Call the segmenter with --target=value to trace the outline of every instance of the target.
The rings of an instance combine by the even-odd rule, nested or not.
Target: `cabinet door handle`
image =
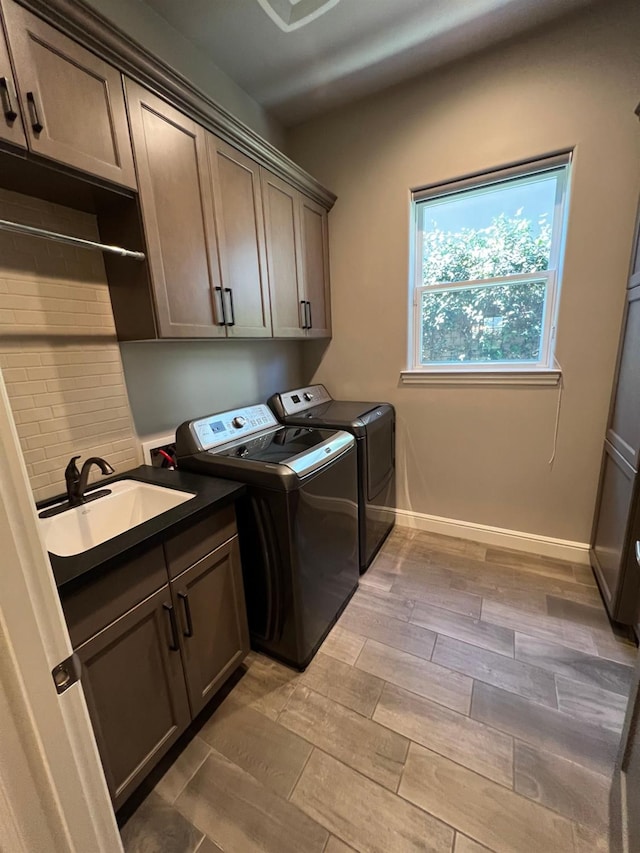
[[[178,597],[183,604],[186,624],[186,630],[182,631],[185,637],[193,637],[193,626],[188,593],[179,592]]]
[[[14,109],[12,101],[10,84],[7,78],[3,76],[4,77],[0,77],[0,87],[2,91],[2,97],[4,109],[3,110],[5,117],[8,121],[14,121],[18,116],[18,112]]]
[[[635,553],[636,561],[639,567],[640,567],[640,541],[636,540],[635,545]]]
[[[231,288],[225,288],[225,293],[229,294],[229,302],[231,314],[231,320],[226,324],[229,326],[235,326],[235,313],[233,297],[233,293]]]
[[[308,323],[307,327],[308,329],[312,329],[313,327],[312,318],[311,303],[312,302],[308,301],[306,303],[308,311]]]
[[[169,647],[171,651],[179,651],[178,629],[177,622],[173,606],[169,604],[163,603],[163,609],[169,614],[169,618],[172,642],[169,643]]]
[[[227,325],[226,315],[225,304],[222,287],[216,286],[215,289],[216,293],[219,294],[220,300],[221,312],[222,320],[217,324],[223,327]]]
[[[44,125],[41,122],[37,106],[34,92],[31,91],[26,93],[27,101],[31,119],[31,125],[34,132],[39,133],[44,129]]]
[[[300,303],[302,311],[301,310],[302,317],[301,328],[305,331],[308,327],[307,322],[307,318],[306,301],[301,299]]]

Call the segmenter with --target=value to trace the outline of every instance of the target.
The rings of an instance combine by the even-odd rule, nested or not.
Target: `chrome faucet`
[[[69,506],[77,506],[85,502],[85,492],[87,488],[89,474],[92,466],[95,465],[99,467],[103,475],[109,475],[115,473],[113,467],[103,459],[98,457],[91,457],[84,462],[79,472],[76,462],[81,456],[73,456],[69,462],[65,470],[65,478],[67,489],[67,494]]]

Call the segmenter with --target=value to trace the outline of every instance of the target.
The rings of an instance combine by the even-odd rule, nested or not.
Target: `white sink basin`
[[[106,486],[112,493],[95,500],[44,519],[39,519],[40,530],[45,546],[49,552],[62,557],[82,553],[139,525],[193,498],[194,494],[131,480],[121,480]]]

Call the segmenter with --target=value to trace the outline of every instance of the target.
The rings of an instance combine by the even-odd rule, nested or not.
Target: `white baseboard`
[[[556,538],[447,518],[407,510],[395,509],[396,525],[443,535],[479,542],[483,544],[502,547],[589,566],[589,544]]]

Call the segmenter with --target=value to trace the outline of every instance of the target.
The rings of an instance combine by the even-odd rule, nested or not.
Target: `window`
[[[431,374],[544,371],[555,367],[553,350],[563,248],[566,192],[570,155],[562,155],[475,178],[413,192],[412,200],[415,241],[412,262],[411,339],[411,369]]]

